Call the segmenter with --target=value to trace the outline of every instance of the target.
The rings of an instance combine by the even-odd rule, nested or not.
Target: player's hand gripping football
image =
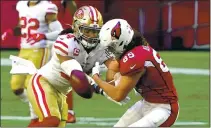
[[[33,34],[32,33],[28,39],[27,38],[27,43],[31,44],[31,45],[35,44],[35,43],[40,41],[41,40],[46,39],[46,38],[45,34],[37,33]]]
[[[126,104],[130,99],[131,98],[127,97],[123,100],[124,101],[118,102],[114,100],[106,94],[103,90],[103,89],[100,88],[91,77],[87,75],[87,77],[91,86],[94,88],[95,93],[100,94],[104,96],[109,100],[121,106]]]
[[[103,89],[100,88],[91,77],[88,76],[89,81],[91,81],[91,85],[92,85],[95,91],[95,93],[100,94],[104,96],[109,100],[121,106],[126,104],[130,99],[131,98],[127,97],[123,100],[124,101],[118,102],[114,100],[106,94],[103,90]],[[96,66],[92,68],[92,76],[95,75],[99,75],[100,73],[100,67],[99,62],[96,62],[95,65]],[[111,82],[113,82],[112,80]]]

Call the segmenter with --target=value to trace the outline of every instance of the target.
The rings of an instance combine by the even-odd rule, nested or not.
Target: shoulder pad
[[[143,70],[145,61],[146,61],[147,57],[148,54],[145,54],[141,47],[136,47],[138,48],[133,49],[128,52],[121,58],[120,63],[120,71],[121,75],[123,75],[133,73],[138,71]]]
[[[23,8],[23,5],[28,3],[26,2],[28,1],[18,1],[16,5],[16,10],[19,11],[20,11],[21,8]]]
[[[77,52],[81,51],[80,50],[76,50],[74,49],[79,49],[77,43],[76,39],[75,41],[75,36],[72,34],[67,34],[65,35],[61,35],[59,36],[54,44],[54,51],[58,54],[64,56],[70,56],[72,57],[77,56]]]
[[[52,3],[48,3],[46,7],[46,13],[53,13],[57,14],[58,13],[58,9],[56,5]]]

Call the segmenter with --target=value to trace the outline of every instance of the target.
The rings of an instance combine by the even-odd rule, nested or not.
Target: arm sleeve
[[[50,23],[49,24],[49,32],[45,34],[45,35],[48,41],[49,40],[55,41],[57,38],[59,34],[63,29],[61,23],[57,20],[55,21],[54,21]],[[58,13],[58,9],[56,5],[52,3],[48,3],[46,6],[45,13],[46,11],[46,15],[49,14],[56,14]]]
[[[49,25],[50,32],[45,34],[46,38],[49,40],[56,40],[59,35],[59,34],[63,29],[61,23],[57,20],[58,21],[51,22]]]
[[[99,58],[99,62],[101,66],[105,61],[106,61],[111,58],[114,58],[115,57],[114,54],[109,51],[107,50],[109,49],[104,49],[103,53],[102,54]]]
[[[48,4],[48,5],[46,9],[46,14],[51,13],[56,13],[57,14],[58,13],[58,9],[56,5],[52,3]]]

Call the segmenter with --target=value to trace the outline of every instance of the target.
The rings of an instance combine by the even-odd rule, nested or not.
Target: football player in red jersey
[[[129,93],[133,89],[135,89],[136,93],[141,95],[143,99],[135,103],[132,107],[128,109],[125,113],[113,127],[155,127],[159,126],[164,127],[169,127],[173,125],[177,118],[179,113],[178,98],[176,90],[174,85],[172,76],[167,66],[163,61],[158,53],[151,47],[148,44],[142,35],[138,32],[132,29],[126,20],[120,19],[113,19],[104,24],[99,34],[101,42],[100,42],[103,47],[107,47],[115,54],[117,59],[119,63],[119,67],[120,75],[116,83],[116,87],[100,79],[99,74],[99,69],[96,65],[92,70],[92,76],[93,78],[100,88],[102,88],[104,92],[114,100],[118,102],[123,100]]]
[[[72,23],[73,18],[72,18],[77,9],[77,6],[75,1],[73,0],[52,0],[53,3],[57,5],[58,9],[58,19],[61,23],[64,29],[66,29],[70,27],[67,23]],[[68,116],[67,123],[75,123],[76,121],[75,112],[73,110],[73,95],[71,90],[67,95],[68,112]]]

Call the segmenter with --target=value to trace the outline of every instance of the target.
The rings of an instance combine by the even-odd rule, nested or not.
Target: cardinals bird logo
[[[119,21],[114,27],[111,32],[111,36],[115,37],[115,38],[119,39],[119,38],[121,34],[121,25]]]

